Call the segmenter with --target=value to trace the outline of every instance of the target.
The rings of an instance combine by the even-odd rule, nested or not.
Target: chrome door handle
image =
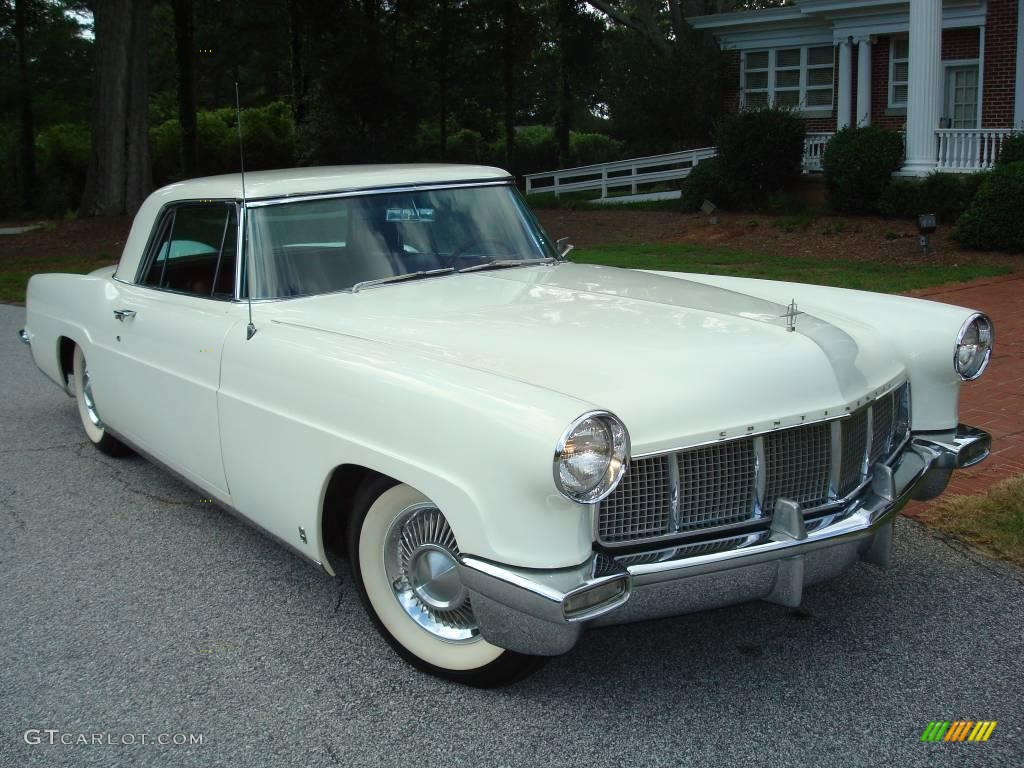
[[[126,318],[134,318],[136,315],[136,311],[128,309],[119,309],[117,310],[113,310],[114,317],[123,323]]]

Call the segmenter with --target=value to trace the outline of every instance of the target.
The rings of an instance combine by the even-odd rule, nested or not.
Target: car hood
[[[290,301],[277,305],[276,322],[399,346],[459,365],[483,370],[569,395],[593,407],[610,410],[620,416],[630,429],[636,453],[655,451],[840,415],[903,378],[904,367],[895,350],[871,326],[828,308],[829,322],[813,307],[800,305],[794,330],[788,330],[787,306],[691,280],[615,268],[563,263],[555,265],[461,274]]]

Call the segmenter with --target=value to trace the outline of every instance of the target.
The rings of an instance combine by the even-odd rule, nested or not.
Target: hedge
[[[837,212],[872,213],[877,211],[883,191],[889,183],[893,173],[901,167],[903,156],[903,140],[900,134],[873,126],[857,128],[847,128],[839,131],[827,144],[822,161],[828,199],[831,208]]]
[[[984,250],[999,250],[1019,253],[1024,252],[1024,215],[1021,210],[1024,199],[1024,160],[997,165],[991,173],[987,174],[971,204],[957,221],[954,236],[963,246]]]

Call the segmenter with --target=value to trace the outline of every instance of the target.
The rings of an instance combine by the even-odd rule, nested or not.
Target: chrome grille
[[[670,455],[664,455],[641,459],[631,463],[627,473],[614,493],[601,504],[599,527],[599,538],[604,541],[621,542],[660,536],[669,532],[672,490],[669,475]]]
[[[789,428],[761,435],[730,440],[673,453],[634,459],[617,490],[598,506],[598,540],[605,544],[622,545],[680,535],[705,532],[762,518],[770,518],[777,499],[784,498],[798,502],[805,512],[832,507],[863,485],[874,462],[888,459],[909,429],[909,385],[905,385],[844,418]]]
[[[685,531],[740,522],[751,518],[754,514],[755,462],[754,446],[752,440],[738,440],[694,449],[678,454],[679,478],[679,515],[676,530]]]
[[[872,442],[870,454],[870,464],[874,463],[890,452],[894,429],[896,412],[895,401],[898,394],[892,393],[881,397],[872,404],[873,423]]]
[[[851,417],[840,422],[841,440],[840,467],[836,494],[841,498],[855,491],[866,475],[866,454],[867,450],[869,409],[865,408],[855,413]]]
[[[787,498],[811,508],[828,502],[830,479],[831,425],[827,423],[818,423],[770,433],[764,437],[766,465],[766,487],[763,507],[770,515],[778,498]]]

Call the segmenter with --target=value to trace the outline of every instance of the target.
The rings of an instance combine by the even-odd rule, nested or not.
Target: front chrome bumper
[[[680,547],[618,558],[599,551],[577,567],[553,570],[513,568],[470,555],[460,557],[460,576],[467,589],[484,638],[495,645],[515,651],[539,655],[559,655],[574,647],[586,625],[610,625],[680,614],[760,599],[791,606],[800,605],[804,587],[834,577],[860,559],[886,567],[891,555],[893,517],[927,483],[943,487],[953,469],[974,465],[988,456],[991,440],[986,432],[964,425],[945,433],[915,433],[901,454],[889,465],[876,465],[871,485],[844,510],[807,523],[797,508],[779,504],[769,526],[751,535],[743,546],[701,554],[699,549]]]

